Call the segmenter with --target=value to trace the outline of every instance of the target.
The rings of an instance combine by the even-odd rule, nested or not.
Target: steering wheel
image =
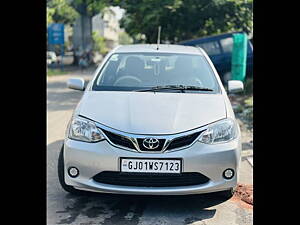
[[[139,86],[139,85],[142,81],[134,76],[123,76],[119,78],[114,82],[115,83],[112,85],[116,86],[120,86],[122,85],[127,86]]]

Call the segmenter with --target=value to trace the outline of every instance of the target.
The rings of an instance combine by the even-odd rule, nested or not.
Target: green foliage
[[[92,17],[97,14],[101,12],[107,5],[106,6],[106,1],[96,0],[50,0],[48,1],[47,2],[47,24],[54,22],[59,23],[70,24],[74,22],[79,16],[80,15],[86,15]]]
[[[94,44],[93,47],[94,45],[94,51],[96,51],[103,55],[107,54],[108,50],[107,46],[106,45],[105,38],[97,33],[98,32],[93,32],[92,35],[93,40]]]
[[[119,44],[123,45],[130,44],[134,41],[133,40],[126,32],[121,32],[119,35]]]
[[[70,4],[79,14],[83,15],[87,15],[91,17],[101,12],[107,5],[105,0],[72,0],[70,3]]]
[[[253,93],[253,78],[247,78],[245,82],[244,83],[244,92],[247,96],[248,95]]]
[[[63,75],[68,73],[65,71],[60,70],[62,69],[51,69],[47,68],[47,76],[50,76]]]
[[[52,23],[53,23],[53,17],[52,19],[54,12],[55,14],[55,9],[47,7],[47,26]]]
[[[51,1],[47,1],[47,25],[50,23],[60,23],[69,24],[73,23],[78,16],[78,14],[70,4],[68,0],[49,0]]]
[[[248,107],[253,107],[253,96],[250,96],[250,97],[244,100],[245,105]]]
[[[157,29],[160,24],[162,27],[161,40],[169,41],[172,43],[183,40],[227,32],[236,31],[243,31],[249,34],[252,30],[252,0],[244,1],[246,0],[159,0],[107,0],[108,3],[122,8],[126,10],[125,15],[121,21],[121,27],[124,27],[126,31],[130,36],[135,37],[140,34],[144,34],[148,43],[155,43],[157,38]],[[136,42],[143,41],[134,39]]]

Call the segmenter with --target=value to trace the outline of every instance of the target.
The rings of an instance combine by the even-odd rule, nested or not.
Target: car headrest
[[[125,71],[128,73],[132,73],[133,76],[134,74],[142,72],[144,69],[144,65],[145,67],[143,60],[142,61],[139,57],[135,56],[129,56],[126,60],[125,67]]]

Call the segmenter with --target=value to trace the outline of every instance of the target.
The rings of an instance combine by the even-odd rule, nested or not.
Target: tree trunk
[[[85,52],[91,51],[93,46],[92,31],[92,17],[88,15],[87,11],[86,6],[82,6],[80,10],[79,9],[80,15],[80,16],[77,20],[74,27],[73,34],[73,47],[74,59],[73,63],[74,65],[78,65],[79,57],[81,55]]]

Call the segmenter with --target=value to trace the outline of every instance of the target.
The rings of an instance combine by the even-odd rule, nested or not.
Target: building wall
[[[97,15],[92,18],[93,31],[98,33],[99,35],[104,36],[104,22],[101,17],[101,14],[99,14]]]
[[[94,16],[92,21],[93,27],[93,31],[97,32],[106,39],[107,46],[111,49],[115,47],[119,44],[118,36],[120,31],[119,22],[114,11],[112,9],[108,8],[103,12],[103,18],[101,13],[97,14],[99,15]]]

